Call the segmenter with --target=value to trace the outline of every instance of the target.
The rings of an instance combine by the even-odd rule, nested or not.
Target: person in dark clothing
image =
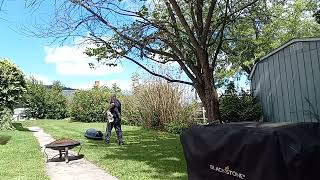
[[[119,145],[124,145],[123,139],[122,138],[121,121],[121,103],[116,97],[116,95],[114,95],[111,97],[109,110],[113,117],[113,121],[108,123],[106,130],[106,132],[105,143],[108,144],[110,143],[110,138],[112,129],[114,126],[117,136]]]

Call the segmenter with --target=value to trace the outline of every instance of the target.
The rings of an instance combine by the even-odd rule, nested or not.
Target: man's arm
[[[110,103],[105,110],[105,114],[107,111],[111,111],[109,110],[115,106],[114,103]]]

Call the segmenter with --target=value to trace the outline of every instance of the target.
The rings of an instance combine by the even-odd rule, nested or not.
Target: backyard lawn
[[[81,152],[85,158],[99,166],[120,179],[140,179],[187,179],[186,166],[180,141],[179,136],[167,133],[143,129],[139,127],[127,126],[122,126],[125,145],[123,146],[118,146],[115,132],[113,131],[110,145],[105,145],[103,141],[88,140],[84,137],[84,133],[87,129],[92,128],[100,130],[104,133],[106,124],[104,123],[87,123],[71,122],[64,120],[38,120],[36,121],[27,121],[23,123],[23,127],[32,126],[39,126],[43,128],[45,132],[50,134],[55,138],[70,138],[81,141],[83,145]]]
[[[34,136],[31,133],[20,127],[18,131],[0,131],[0,179],[21,180],[38,180],[49,179],[45,174],[45,162],[40,150],[38,143]]]

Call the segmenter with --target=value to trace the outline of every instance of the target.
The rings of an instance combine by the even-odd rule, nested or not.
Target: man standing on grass
[[[106,132],[105,143],[108,144],[110,143],[110,138],[112,129],[114,126],[117,136],[119,145],[124,145],[122,137],[121,122],[121,103],[116,97],[116,95],[112,95],[110,102],[110,105],[109,110],[113,117],[113,121],[108,123],[106,130]]]

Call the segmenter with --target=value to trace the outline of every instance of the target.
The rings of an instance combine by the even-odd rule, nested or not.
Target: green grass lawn
[[[85,157],[85,158],[103,168],[108,172],[122,180],[123,179],[141,180],[142,179],[163,179],[168,180],[183,179],[187,179],[186,168],[186,163],[184,159],[182,147],[178,135],[143,129],[139,127],[127,126],[122,126],[125,146],[117,146],[116,134],[113,129],[110,145],[105,145],[103,141],[88,140],[84,136],[85,131],[90,128],[94,128],[105,133],[105,123],[87,123],[71,122],[63,120],[39,120],[35,121],[28,121],[23,123],[24,126],[41,126],[46,132],[50,134],[55,138],[70,138],[81,141],[83,145],[81,152]]]
[[[41,153],[40,148],[37,141],[31,132],[25,131],[21,128],[20,131],[0,131],[0,179],[9,180],[38,180],[49,179],[45,174],[45,161]]]

